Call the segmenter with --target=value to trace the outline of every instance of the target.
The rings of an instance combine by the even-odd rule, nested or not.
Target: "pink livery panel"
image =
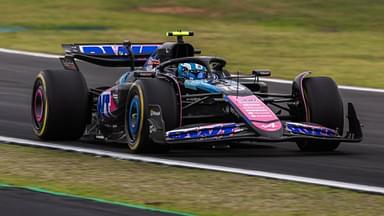
[[[237,107],[240,111],[245,117],[247,121],[251,122],[252,125],[261,130],[267,132],[274,132],[278,131],[282,128],[282,124],[278,118],[271,109],[260,100],[260,99],[253,95],[245,96],[236,96],[232,95],[227,97],[232,104]]]

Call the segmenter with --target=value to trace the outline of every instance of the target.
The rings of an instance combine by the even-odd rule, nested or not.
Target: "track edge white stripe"
[[[23,55],[38,57],[49,58],[56,58],[63,57],[59,55],[40,53],[36,52],[22,51],[10,49],[2,48],[0,48],[0,52],[12,54],[16,54]],[[351,86],[339,85],[339,89],[358,91],[371,92],[380,93],[384,93],[384,89],[380,89],[363,87],[357,87]],[[293,81],[279,79],[269,78],[264,78],[260,80],[263,80],[269,82],[285,84],[291,84],[292,82]]]
[[[339,89],[355,91],[369,92],[380,93],[384,93],[384,89],[380,89],[364,87],[349,86],[343,85],[338,85],[338,87]],[[269,78],[262,78],[259,80],[263,81],[275,83],[284,84],[292,84],[292,81],[286,80],[277,79]]]
[[[24,55],[36,57],[51,58],[57,58],[62,57],[59,55],[50,54],[34,52],[24,51],[14,50],[12,49],[0,48],[0,52],[4,53],[13,54]]]
[[[238,174],[274,179],[297,182],[318,185],[331,187],[379,194],[384,194],[384,187],[380,187],[344,182],[329,180],[306,177],[276,173],[261,171],[227,167],[215,165],[211,165],[198,163],[174,160],[164,159],[154,157],[134,155],[126,153],[119,153],[101,150],[57,144],[10,137],[0,136],[0,142],[11,144],[39,147],[69,151],[113,158],[127,160],[158,164],[181,167],[201,169],[205,170],[216,171]]]

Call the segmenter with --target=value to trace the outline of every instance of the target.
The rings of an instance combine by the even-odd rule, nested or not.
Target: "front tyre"
[[[159,105],[161,109],[166,131],[176,128],[179,124],[179,106],[175,90],[171,83],[165,80],[155,79],[145,79],[141,80],[138,80],[133,83],[129,91],[125,110],[125,129],[129,149],[134,153],[147,153],[151,152],[158,153],[166,152],[170,148],[165,144],[154,143],[149,137],[149,131],[151,126],[148,120],[150,110],[149,109],[149,105]]]
[[[129,92],[127,102],[126,109],[125,122],[128,145],[131,151],[136,152],[140,152],[144,151],[149,148],[149,142],[147,138],[148,134],[146,129],[144,123],[145,114],[144,105],[144,98],[142,86],[138,84],[133,84]]]
[[[343,103],[335,81],[328,77],[311,77],[309,78],[304,78],[303,82],[304,98],[307,108],[303,117],[304,121],[313,123],[337,130],[340,135],[343,135],[344,120]],[[307,140],[298,142],[297,144],[300,150],[305,151],[332,151],[339,147],[340,142],[334,141],[329,141]],[[301,104],[305,104],[303,100]]]

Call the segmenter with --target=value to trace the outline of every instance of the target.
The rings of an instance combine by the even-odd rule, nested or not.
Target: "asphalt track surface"
[[[380,93],[346,90],[340,90],[345,103],[350,102],[354,103],[361,121],[364,125],[364,141],[360,143],[342,143],[337,151],[329,153],[304,153],[299,151],[294,143],[259,143],[255,146],[233,144],[231,148],[225,149],[212,149],[208,147],[191,148],[187,147],[177,147],[167,154],[159,156],[163,158],[231,167],[272,172],[286,174],[354,183],[367,185],[384,187],[384,145],[382,141],[384,137],[384,94]],[[53,69],[62,68],[58,59],[54,59],[11,54],[0,53],[0,134],[6,136],[37,140],[31,131],[30,108],[31,91],[34,79],[38,71],[49,68]],[[124,70],[100,67],[87,64],[80,64],[80,68],[85,76],[89,87],[112,84]],[[118,152],[128,152],[127,147],[123,145],[98,143],[90,143],[78,141],[61,143],[68,145],[88,147]],[[290,85],[284,84],[270,83],[270,92],[290,92]]]
[[[131,215],[140,216],[160,216],[175,215],[173,214],[163,213],[133,208],[129,208],[122,206],[104,203],[88,200],[70,197],[53,195],[24,189],[4,187],[0,187],[0,214],[6,216],[42,216],[46,215],[57,216],[133,216]]]

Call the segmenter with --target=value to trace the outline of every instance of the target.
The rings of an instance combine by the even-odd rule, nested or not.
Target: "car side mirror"
[[[252,75],[254,76],[254,83],[259,82],[259,77],[264,76],[271,76],[271,71],[268,69],[256,69],[252,71]]]
[[[252,71],[252,75],[253,75],[257,77],[264,76],[271,76],[271,71],[268,69],[256,69]]]

